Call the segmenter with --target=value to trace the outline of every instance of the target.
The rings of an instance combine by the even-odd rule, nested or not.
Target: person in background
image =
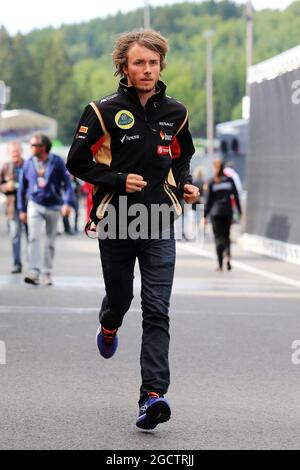
[[[69,215],[74,199],[74,194],[71,181],[62,158],[49,152],[52,145],[49,138],[44,135],[36,135],[31,138],[32,157],[25,162],[18,192],[18,209],[20,213],[20,220],[24,223],[28,222],[29,244],[29,271],[24,280],[28,284],[38,285],[40,281],[41,272],[43,284],[48,286],[52,285],[52,273],[58,222],[61,212],[63,216]],[[46,227],[44,251],[41,250],[42,230],[44,222]]]
[[[90,219],[90,215],[93,207],[93,185],[89,183],[85,182],[84,183],[82,186],[82,192],[86,197],[85,205],[86,207],[86,223],[88,223]]]
[[[225,166],[224,170],[224,174],[232,178],[234,182],[238,192],[240,201],[241,203],[242,199],[243,189],[242,182],[239,175],[235,169],[235,163],[232,161],[228,161]],[[233,210],[233,222],[235,223],[239,221],[239,214],[236,206],[235,199],[232,195],[231,201]]]
[[[192,205],[194,211],[195,209],[196,211],[198,205],[202,203],[202,196],[203,196],[205,180],[204,175],[204,171],[203,167],[199,166],[194,170],[193,177],[193,183],[197,188],[198,186],[200,196],[198,201]]]
[[[183,216],[177,220],[175,225],[176,229],[176,235],[177,239],[184,240],[187,242],[194,241],[200,227],[201,222],[201,218],[203,214],[201,215],[200,205],[203,203],[203,198],[204,172],[203,167],[199,166],[194,169],[193,175],[193,185],[199,189],[199,197],[197,201],[191,205],[192,204],[185,204],[184,209]]]
[[[73,211],[74,209],[74,224],[72,227],[70,221],[70,216],[68,215],[62,217],[63,221],[64,230],[66,234],[70,235],[74,235],[78,233],[79,209],[80,202],[80,198],[82,195],[82,185],[81,185],[79,180],[72,175],[69,174],[74,193],[74,200],[72,206]],[[73,218],[72,216],[71,219]]]
[[[4,164],[0,174],[0,191],[6,195],[6,209],[5,213],[7,217],[9,233],[12,243],[13,267],[11,273],[14,274],[22,273],[21,247],[21,243],[23,228],[26,230],[19,218],[19,213],[17,207],[17,192],[20,180],[22,176],[24,161],[22,157],[22,148],[20,142],[11,142],[8,146],[8,151],[10,158],[10,162]]]
[[[79,232],[78,223],[79,223],[80,209],[80,200],[82,196],[82,188],[83,182],[72,175],[71,176],[72,184],[75,196],[74,201],[73,210],[74,208],[74,223],[73,230],[75,234]]]
[[[243,188],[242,182],[240,177],[238,173],[235,169],[235,163],[232,161],[228,161],[224,167],[224,174],[227,176],[232,178],[234,182],[239,195],[240,200],[241,200]]]
[[[218,271],[223,271],[223,259],[225,254],[227,261],[227,270],[232,270],[231,259],[231,251],[230,230],[232,222],[233,214],[231,199],[232,195],[235,199],[236,205],[241,217],[242,213],[238,192],[233,179],[224,174],[224,165],[222,159],[216,159],[213,161],[214,177],[209,181],[204,213],[204,223],[206,226],[208,214],[210,215],[215,241],[218,260]]]

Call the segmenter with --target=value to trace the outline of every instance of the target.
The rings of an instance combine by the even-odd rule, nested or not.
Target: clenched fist
[[[195,203],[199,201],[200,193],[199,188],[191,184],[185,184],[184,187],[184,193],[183,197],[186,203],[190,204]]]
[[[140,192],[147,186],[147,182],[144,181],[142,176],[134,174],[130,174],[127,176],[126,183],[126,192],[129,193]]]

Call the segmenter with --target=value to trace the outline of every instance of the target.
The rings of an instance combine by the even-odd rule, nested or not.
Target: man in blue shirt
[[[72,185],[63,160],[60,157],[50,153],[51,147],[51,142],[47,136],[41,135],[36,135],[32,137],[30,144],[31,145],[32,157],[25,163],[23,173],[18,192],[18,208],[20,212],[20,218],[23,223],[28,223],[29,241],[29,271],[24,280],[27,284],[39,285],[40,272],[43,276],[42,280],[44,285],[52,285],[51,275],[55,250],[55,243],[57,232],[57,226],[60,215],[67,216],[70,212],[74,197]],[[44,221],[46,226],[45,234],[46,238],[45,243],[43,255],[41,249],[42,230]]]

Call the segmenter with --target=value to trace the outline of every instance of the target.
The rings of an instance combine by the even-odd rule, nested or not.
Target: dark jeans
[[[231,256],[230,228],[232,223],[232,215],[227,216],[212,216],[211,219],[213,231],[215,239],[216,250],[218,259],[219,267],[223,267],[223,258],[224,254]]]
[[[12,245],[13,263],[14,267],[22,267],[21,252],[21,247],[22,231],[25,230],[27,237],[27,225],[23,224],[20,220],[18,211],[16,211],[13,218],[8,220],[8,224],[9,234],[11,239]]]
[[[106,296],[103,301],[100,313],[100,323],[107,329],[119,328],[122,324],[124,316],[129,309],[133,298],[133,283],[135,262],[138,258],[142,284],[141,290],[143,321],[143,333],[140,359],[141,363],[142,385],[140,391],[140,398],[139,405],[143,402],[148,392],[154,391],[163,395],[167,392],[170,383],[169,362],[168,358],[169,352],[169,306],[174,274],[175,258],[175,239],[144,240],[99,240],[101,258],[106,291]]]

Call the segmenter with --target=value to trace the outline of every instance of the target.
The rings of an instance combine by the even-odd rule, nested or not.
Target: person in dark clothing
[[[205,183],[204,175],[204,171],[202,167],[197,167],[194,172],[193,175],[193,183],[199,190],[199,198],[197,202],[192,205],[193,210],[196,211],[199,204],[203,204],[204,187]]]
[[[82,195],[82,186],[79,180],[73,176],[71,175],[70,174],[71,183],[73,190],[74,194],[74,198],[72,206],[73,212],[74,210],[74,224],[75,225],[71,226],[70,218],[70,214],[62,217],[64,229],[65,234],[70,235],[74,235],[78,233],[79,209],[80,203],[80,199]]]
[[[5,163],[0,173],[0,192],[3,192],[6,196],[6,209],[5,213],[8,221],[9,234],[12,242],[13,266],[11,273],[14,274],[18,274],[22,272],[21,247],[22,233],[27,231],[27,225],[22,223],[19,218],[19,212],[17,206],[17,193],[20,181],[22,177],[24,162],[22,155],[22,148],[20,142],[11,142],[8,147],[11,162]]]
[[[189,169],[191,158],[195,151],[188,127],[188,116],[186,108],[181,103],[165,95],[166,87],[159,79],[160,73],[165,66],[165,58],[168,48],[166,39],[151,29],[123,34],[117,41],[113,55],[117,75],[123,76],[118,91],[113,95],[92,103],[85,109],[77,129],[67,162],[67,169],[77,177],[94,185],[92,210],[89,228],[97,224],[99,228],[111,206],[122,215],[122,196],[128,205],[128,212],[137,204],[146,209],[152,223],[152,207],[163,204],[177,216],[181,215],[180,197],[190,204],[197,200],[199,191],[192,183]],[[118,345],[117,331],[122,324],[124,316],[130,307],[133,296],[134,267],[137,258],[140,267],[142,286],[143,335],[141,353],[142,382],[139,401],[140,412],[135,425],[142,429],[154,429],[158,424],[169,420],[171,413],[169,403],[164,397],[168,390],[170,379],[168,355],[169,349],[169,308],[175,261],[175,246],[173,222],[170,218],[169,236],[164,238],[164,229],[161,225],[153,238],[146,229],[148,224],[143,224],[138,238],[131,236],[128,224],[125,235],[121,233],[122,223],[116,236],[109,232],[107,238],[99,240],[101,259],[106,289],[106,294],[100,312],[100,327],[97,333],[97,344],[100,354],[107,359],[113,357]]]
[[[218,271],[223,271],[223,262],[224,254],[227,258],[227,269],[232,270],[231,259],[231,250],[230,231],[233,215],[231,196],[235,198],[236,205],[241,217],[242,211],[238,193],[233,179],[224,174],[224,165],[221,159],[217,159],[213,161],[214,175],[213,179],[209,182],[204,214],[204,223],[207,224],[207,218],[210,214],[215,241],[218,260]]]

